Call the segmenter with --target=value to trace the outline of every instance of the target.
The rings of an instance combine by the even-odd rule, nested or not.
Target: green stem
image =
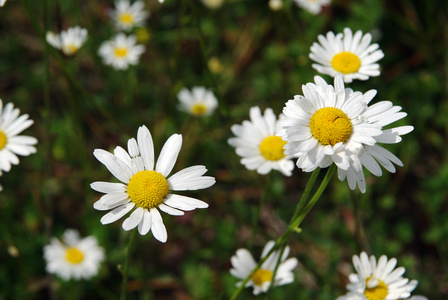
[[[132,249],[137,231],[136,227],[135,229],[134,228],[129,239],[129,242],[127,248],[127,253],[123,270],[123,275],[121,293],[120,300],[125,300],[126,298],[126,291],[128,275],[129,265],[130,258]]]
[[[304,209],[304,211],[299,214],[297,218],[292,220],[288,228],[283,235],[278,238],[274,245],[266,255],[260,261],[251,272],[243,281],[238,289],[234,293],[231,298],[231,300],[235,300],[244,288],[245,286],[252,276],[269,257],[280,245],[288,240],[291,233],[295,231],[317,201],[327,186],[336,168],[336,167],[333,163],[327,172],[321,184],[318,189],[313,196]],[[297,205],[303,205],[301,200]]]
[[[291,220],[291,221],[297,218],[307,200],[317,178],[319,174],[321,169],[320,168],[316,168],[311,175],[311,176],[300,199],[293,216]]]
[[[254,214],[252,225],[252,232],[251,237],[249,241],[249,249],[251,249],[253,245],[258,228],[258,223],[260,218],[261,212],[265,202],[266,197],[270,189],[270,187],[269,183],[270,183],[272,179],[271,172],[267,178],[269,178],[268,179],[265,185],[265,188],[263,193],[259,202],[258,209],[257,213]]]

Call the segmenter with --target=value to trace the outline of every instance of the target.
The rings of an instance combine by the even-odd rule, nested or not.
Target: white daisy
[[[208,8],[211,9],[217,9],[221,7],[224,3],[224,0],[201,0],[202,4]]]
[[[0,6],[3,7],[7,0],[0,0]]]
[[[11,170],[11,165],[15,165],[19,164],[19,159],[16,155],[27,156],[36,152],[36,148],[33,145],[37,144],[37,139],[30,136],[17,135],[35,123],[29,117],[27,113],[19,117],[20,111],[18,108],[14,108],[13,104],[9,103],[4,106],[2,101],[0,98],[0,176],[3,171],[7,172]]]
[[[253,286],[253,294],[256,295],[269,290],[274,270],[280,255],[280,251],[274,251],[269,257],[253,275],[249,281],[247,282],[245,287]],[[230,271],[231,275],[243,280],[250,274],[257,264],[250,253],[247,249],[238,249],[235,255],[231,257],[232,268]],[[298,260],[295,258],[290,258],[286,260],[289,254],[290,248],[286,246],[281,258],[281,261],[278,267],[275,275],[274,286],[278,286],[288,284],[294,282],[294,275],[292,271],[298,264]],[[275,241],[269,241],[265,246],[262,252],[261,258],[262,260],[275,244]],[[238,288],[242,284],[242,280],[237,283]]]
[[[91,236],[84,238],[80,238],[78,231],[69,229],[64,232],[62,239],[62,242],[55,238],[51,239],[50,244],[44,247],[44,257],[47,262],[46,268],[49,273],[59,275],[63,280],[76,279],[88,279],[96,275],[98,272],[100,264],[104,259],[105,257],[103,248],[99,246],[95,237]]]
[[[69,56],[76,54],[78,50],[82,47],[86,40],[88,35],[87,30],[78,26],[74,26],[76,27],[69,28],[65,31],[61,31],[61,34],[56,34],[50,31],[46,33],[46,41],[55,48],[62,51],[65,55]]]
[[[334,77],[338,74],[342,76],[345,82],[352,82],[353,79],[366,80],[371,77],[380,75],[379,65],[376,62],[385,56],[379,48],[378,44],[370,44],[373,36],[369,33],[363,35],[361,31],[357,31],[354,36],[350,28],[345,28],[343,33],[339,33],[336,35],[331,31],[327,33],[326,37],[319,35],[318,38],[320,44],[316,42],[311,46],[311,52],[308,56],[317,63],[311,65],[312,67],[321,73]]]
[[[115,10],[110,11],[110,15],[114,22],[117,28],[121,30],[129,30],[135,27],[142,26],[150,14],[144,10],[144,1],[137,1],[132,4],[132,6],[128,0],[119,0],[115,2]]]
[[[349,279],[350,283],[346,286],[349,292],[346,295],[338,297],[337,300],[390,300],[407,299],[415,288],[418,282],[415,280],[409,281],[409,279],[401,277],[405,271],[404,267],[395,268],[397,263],[395,258],[388,260],[386,256],[382,255],[377,262],[373,255],[369,258],[365,252],[362,252],[358,258],[357,254],[353,256],[353,264],[357,274],[350,274]]]
[[[327,5],[332,1],[330,0],[293,0],[297,5],[303,8],[311,13],[315,15],[319,14],[321,11],[323,6]]]
[[[191,93],[187,88],[182,88],[179,92],[177,96],[180,102],[179,109],[188,113],[194,116],[198,116],[211,115],[218,105],[218,101],[212,91],[207,89],[204,87],[192,87]]]
[[[400,112],[401,107],[395,106],[389,101],[382,101],[370,106],[367,106],[376,94],[376,90],[371,90],[363,94],[344,87],[343,79],[337,75],[334,80],[334,86],[327,84],[321,77],[315,76],[315,83],[308,83],[302,87],[304,96],[296,95],[293,100],[289,100],[282,111],[286,116],[281,122],[282,130],[277,134],[286,141],[285,150],[285,155],[298,155],[297,166],[306,172],[311,172],[318,167],[325,168],[335,163],[338,168],[338,176],[341,181],[347,178],[349,186],[353,191],[358,184],[360,191],[365,193],[366,187],[363,166],[377,177],[382,175],[380,165],[392,173],[396,172],[393,164],[403,166],[402,162],[392,153],[378,145],[378,143],[392,144],[402,141],[400,136],[413,131],[413,126],[403,126],[384,130],[383,127],[403,118],[408,114]]]
[[[244,120],[242,125],[233,125],[231,129],[235,137],[229,139],[227,143],[236,148],[236,153],[242,157],[241,162],[248,170],[256,170],[261,174],[267,174],[273,169],[282,172],[285,176],[290,176],[294,168],[294,164],[292,160],[293,156],[284,154],[284,147],[287,142],[275,134],[280,128],[280,124],[270,107],[266,109],[263,117],[259,107],[252,107],[250,110],[250,121]]]
[[[102,58],[105,65],[110,65],[114,68],[119,70],[123,70],[127,69],[129,65],[135,65],[138,63],[140,55],[145,51],[145,47],[142,45],[136,45],[136,37],[133,35],[127,36],[124,34],[120,33],[111,40],[104,42],[99,49],[98,53]]]
[[[101,149],[95,149],[94,154],[97,159],[106,166],[111,173],[123,183],[95,182],[91,184],[92,189],[106,194],[93,204],[96,210],[113,210],[102,217],[101,224],[108,224],[116,221],[132,210],[131,214],[122,224],[123,230],[130,230],[138,226],[138,230],[141,235],[145,235],[151,230],[155,238],[163,243],[167,241],[167,232],[158,209],[171,215],[183,215],[185,211],[189,211],[198,208],[207,208],[208,204],[200,200],[171,193],[173,191],[196,190],[211,187],[215,182],[215,178],[207,176],[201,176],[208,170],[203,166],[199,165],[186,168],[168,177],[175,163],[182,144],[182,136],[174,133],[166,142],[162,149],[154,169],[155,160],[153,142],[150,132],[144,125],[138,129],[137,140],[133,138],[128,140],[128,152],[120,147],[116,147],[113,154]]]

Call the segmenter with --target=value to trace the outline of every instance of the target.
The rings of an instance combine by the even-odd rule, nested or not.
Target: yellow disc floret
[[[252,278],[251,278],[255,285],[260,286],[262,286],[264,282],[269,282],[272,280],[273,272],[269,270],[263,269],[258,269],[252,276]]]
[[[165,177],[161,174],[155,171],[144,170],[137,173],[133,176],[128,184],[127,192],[130,198],[137,206],[145,208],[150,209],[157,206],[164,201],[164,197],[169,193],[169,186],[167,181]]]
[[[115,48],[114,52],[116,56],[122,58],[120,57],[125,57],[127,55],[128,51],[128,49],[126,48]]]
[[[134,21],[132,14],[128,13],[123,13],[119,15],[118,20],[121,24],[126,25],[133,25]]]
[[[374,287],[365,289],[364,294],[368,300],[384,300],[388,294],[388,290],[387,286],[383,281],[379,280],[379,284]],[[372,277],[372,276],[366,280],[366,284]]]
[[[7,142],[7,138],[6,134],[2,131],[0,129],[0,150],[4,148],[6,146]]]
[[[204,104],[200,103],[195,103],[191,108],[191,113],[195,116],[200,116],[206,114],[207,110],[207,108]]]
[[[287,142],[283,141],[281,137],[277,136],[269,136],[265,138],[264,138],[259,147],[259,149],[263,157],[267,160],[272,161],[276,161],[281,159],[285,157],[284,150],[283,148],[286,143]]]
[[[345,113],[341,110],[337,108],[331,107],[326,107],[319,110],[315,112],[311,118],[310,123],[310,127],[312,135],[323,145],[334,145],[340,142],[346,142],[350,136],[352,132],[352,125],[350,120]]]
[[[70,263],[73,264],[77,264],[81,263],[84,259],[84,254],[78,249],[74,247],[69,247],[66,249],[65,256],[66,260]]]
[[[361,61],[359,57],[356,55],[352,53],[348,52],[342,52],[337,54],[333,57],[333,58],[331,62],[332,67],[337,71],[344,74],[356,73],[359,69],[361,65]]]

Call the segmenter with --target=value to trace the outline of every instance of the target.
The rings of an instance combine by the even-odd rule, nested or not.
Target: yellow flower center
[[[276,161],[281,159],[285,157],[284,150],[283,148],[286,143],[287,142],[283,141],[281,137],[277,136],[269,136],[265,138],[264,138],[259,147],[259,149],[263,157],[267,160],[272,161]]]
[[[6,146],[7,142],[7,138],[6,134],[2,131],[0,129],[0,150],[4,148]]]
[[[120,57],[120,58],[126,56],[128,52],[128,49],[126,48],[115,48],[115,56]]]
[[[65,53],[67,55],[71,55],[75,54],[78,50],[78,46],[77,48],[76,46],[72,44],[68,44],[65,48],[64,54]]]
[[[377,286],[370,288],[366,288],[364,294],[368,300],[384,300],[386,297],[388,293],[388,288],[386,284],[383,281],[379,280],[379,284]],[[366,281],[366,284],[372,277],[371,275]]]
[[[191,113],[195,116],[199,116],[203,115],[207,112],[207,108],[204,104],[200,103],[196,103],[198,104],[194,104],[191,108]]]
[[[326,107],[319,110],[315,112],[311,118],[310,123],[310,127],[312,135],[323,145],[334,145],[340,142],[346,142],[350,136],[352,132],[352,125],[350,120],[345,113],[341,110],[337,108],[331,107]]]
[[[132,15],[133,14],[127,13],[122,13],[118,18],[119,22],[124,25],[132,25],[134,23],[134,19]]]
[[[65,255],[66,260],[70,263],[73,264],[78,264],[82,262],[84,258],[84,254],[78,249],[74,247],[71,247],[67,248]]]
[[[264,282],[269,282],[272,280],[273,272],[269,270],[263,269],[258,269],[252,276],[252,281],[258,286],[262,286]]]
[[[346,74],[354,73],[358,71],[361,65],[361,61],[358,56],[352,53],[348,52],[342,52],[337,54],[333,57],[333,58],[331,62],[332,67],[337,71],[341,73]]]
[[[149,209],[157,206],[162,202],[169,191],[169,186],[167,181],[165,177],[161,174],[155,171],[144,170],[137,173],[133,176],[128,184],[127,192],[130,198],[137,206]]]

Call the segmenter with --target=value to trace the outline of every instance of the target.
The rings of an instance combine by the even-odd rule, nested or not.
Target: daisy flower
[[[267,292],[269,290],[275,268],[281,251],[274,251],[269,257],[252,276],[250,280],[247,282],[245,287],[253,286],[253,294],[256,295]],[[230,271],[231,275],[243,280],[235,285],[239,287],[244,279],[250,274],[257,264],[250,253],[247,249],[238,249],[235,255],[231,257],[232,268]],[[292,271],[298,264],[298,260],[295,258],[291,258],[287,259],[290,250],[289,246],[286,246],[281,258],[281,261],[276,272],[274,282],[274,286],[278,286],[288,284],[294,282],[294,275]],[[269,241],[265,246],[262,252],[261,259],[263,259],[275,244],[275,241]]]
[[[207,89],[204,87],[193,87],[191,91],[183,87],[179,92],[177,96],[180,102],[179,109],[188,113],[194,116],[198,116],[211,115],[218,105],[218,101],[212,91]]]
[[[49,245],[44,246],[44,257],[47,262],[46,268],[49,273],[59,275],[63,280],[77,279],[88,279],[96,275],[98,272],[100,264],[104,259],[105,257],[103,248],[99,246],[96,239],[92,236],[84,238],[80,238],[78,231],[69,229],[64,232],[61,243],[57,238],[52,238]]]
[[[131,214],[122,224],[123,230],[130,230],[138,226],[138,230],[141,235],[145,235],[151,230],[154,237],[161,242],[167,242],[167,233],[159,210],[171,215],[183,215],[185,211],[189,211],[198,208],[207,208],[208,204],[200,200],[172,193],[174,191],[195,190],[207,188],[213,185],[215,181],[214,177],[202,176],[208,170],[203,166],[199,165],[186,168],[168,177],[175,163],[182,144],[182,135],[174,134],[167,140],[162,149],[154,169],[155,160],[153,142],[150,132],[144,125],[138,129],[137,140],[131,138],[128,142],[128,152],[120,147],[116,147],[113,154],[101,149],[96,149],[93,154],[122,183],[96,182],[91,184],[92,189],[106,194],[93,204],[96,210],[112,210],[101,218],[101,224],[108,224],[114,222],[133,210]]]
[[[297,5],[308,11],[312,14],[316,15],[320,13],[322,9],[322,7],[330,3],[331,0],[293,0]]]
[[[338,297],[337,300],[389,300],[408,299],[418,283],[416,280],[409,281],[409,279],[401,277],[405,271],[404,267],[395,268],[398,261],[394,258],[389,260],[385,255],[382,255],[377,262],[373,255],[369,258],[365,252],[362,252],[358,258],[357,254],[353,256],[353,264],[357,274],[350,274],[349,279],[350,283],[346,286],[349,292],[346,295]]]
[[[321,73],[334,77],[339,74],[343,77],[344,81],[348,83],[353,81],[353,79],[366,80],[371,77],[380,75],[379,65],[376,62],[385,56],[379,48],[378,44],[370,44],[373,36],[369,33],[363,35],[361,31],[357,31],[354,36],[350,28],[345,28],[343,33],[339,33],[336,35],[331,31],[327,33],[326,37],[319,35],[318,39],[320,43],[313,43],[309,57],[316,62],[312,67]]]
[[[295,165],[292,160],[293,156],[285,154],[284,149],[286,141],[275,134],[280,128],[280,124],[270,107],[265,110],[264,115],[262,115],[259,107],[252,107],[250,110],[250,121],[245,120],[241,125],[233,125],[231,129],[235,137],[229,139],[227,143],[236,148],[236,153],[242,157],[241,162],[248,170],[256,170],[261,174],[267,174],[273,169],[279,171],[285,175],[290,176]]]
[[[114,68],[119,70],[123,70],[127,69],[129,65],[135,65],[138,63],[140,55],[145,51],[145,47],[142,45],[136,45],[136,37],[133,35],[127,36],[124,34],[120,33],[111,40],[104,42],[100,47],[98,53],[102,58],[105,65],[110,65]]]
[[[135,27],[142,26],[149,15],[149,13],[144,10],[144,1],[137,1],[132,4],[132,6],[128,0],[120,0],[115,3],[115,10],[110,11],[110,15],[115,24],[118,29],[127,31]]]
[[[56,34],[50,31],[46,33],[46,41],[55,48],[62,51],[66,55],[68,56],[76,54],[78,50],[82,47],[86,40],[88,35],[87,30],[78,26],[74,26],[76,27],[69,28],[65,31],[61,31],[61,34]]]
[[[28,114],[24,114],[19,117],[20,111],[18,108],[14,108],[13,104],[9,103],[4,106],[2,101],[0,98],[0,176],[3,171],[7,172],[11,170],[11,165],[15,165],[19,164],[19,159],[16,155],[27,156],[36,152],[36,148],[33,145],[37,144],[37,139],[30,136],[17,135],[21,132],[31,126],[34,122],[30,120]]]
[[[389,101],[382,101],[370,106],[367,106],[376,94],[376,90],[370,90],[364,94],[344,87],[342,77],[336,76],[334,80],[334,86],[327,84],[321,77],[315,76],[315,83],[309,83],[302,86],[303,96],[297,94],[293,100],[289,100],[282,111],[286,116],[281,122],[282,129],[278,133],[287,143],[285,147],[285,155],[295,155],[299,157],[296,163],[299,168],[306,172],[311,172],[318,167],[325,168],[335,163],[338,168],[338,177],[342,182],[346,177],[350,188],[354,190],[358,184],[360,191],[365,193],[366,187],[363,166],[377,177],[383,175],[380,165],[393,174],[396,170],[393,164],[403,166],[402,162],[392,153],[377,144],[380,143],[393,144],[401,141],[401,135],[407,134],[413,130],[413,126],[404,126],[387,129],[382,128],[408,115],[401,111],[401,107],[395,106]]]
[[[223,5],[224,1],[225,0],[201,0],[202,4],[208,8],[211,9],[217,9],[221,7]]]

